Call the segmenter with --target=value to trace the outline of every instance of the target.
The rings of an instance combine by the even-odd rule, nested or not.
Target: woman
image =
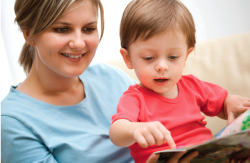
[[[110,142],[108,134],[111,121],[111,116],[116,112],[116,108],[119,98],[129,85],[136,83],[123,72],[117,68],[102,64],[89,66],[95,54],[99,41],[99,35],[97,29],[97,23],[98,9],[100,10],[101,20],[101,39],[104,27],[103,10],[100,0],[51,0],[47,1],[33,0],[16,0],[15,6],[16,20],[26,40],[20,55],[19,61],[27,75],[27,77],[20,85],[11,87],[10,93],[2,102],[2,121],[2,136],[1,140],[2,148],[2,162],[6,163],[39,162],[47,163],[52,162],[133,162],[128,149],[116,147]],[[177,162],[184,153],[178,153],[172,158],[171,162]],[[152,155],[147,162],[156,162],[158,155]],[[180,161],[184,162],[189,160],[197,154],[193,153]]]

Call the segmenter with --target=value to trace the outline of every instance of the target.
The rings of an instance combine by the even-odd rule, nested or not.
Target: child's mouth
[[[169,79],[154,79],[155,81],[160,82],[164,82],[168,80]]]
[[[159,79],[154,79],[156,85],[161,86],[165,86],[169,81],[169,79],[163,78]]]

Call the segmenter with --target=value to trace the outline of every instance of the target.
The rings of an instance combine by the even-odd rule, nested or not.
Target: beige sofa
[[[250,32],[246,32],[248,33],[244,33],[230,36],[203,41],[196,44],[195,51],[188,57],[187,64],[184,70],[184,74],[193,74],[200,79],[209,82],[215,83],[228,90],[229,94],[235,94],[243,96],[250,98]],[[211,129],[213,134],[215,134],[224,127],[228,122],[216,117],[205,117],[208,122],[207,127]],[[138,81],[138,80],[133,70],[129,70],[124,63],[122,59],[118,60],[108,61],[107,63],[115,65],[119,67],[123,70],[130,76]]]

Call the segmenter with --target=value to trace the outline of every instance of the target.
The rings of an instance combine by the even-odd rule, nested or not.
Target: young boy
[[[210,130],[205,127],[206,123],[201,111],[207,115],[212,116],[217,116],[227,119],[228,117],[243,111],[249,108],[249,104],[241,110],[237,109],[244,104],[249,99],[237,96],[228,96],[228,92],[224,89],[217,85],[201,81],[192,75],[182,75],[186,60],[189,54],[193,51],[196,42],[195,35],[195,26],[192,16],[186,7],[179,0],[133,0],[126,8],[123,15],[120,28],[121,45],[122,47],[120,51],[126,64],[129,69],[134,69],[138,78],[141,83],[129,87],[120,99],[117,110],[117,114],[112,117],[113,121],[110,130],[110,138],[113,143],[118,146],[128,146],[131,150],[131,154],[136,162],[145,162],[150,155],[156,151],[205,140],[211,138],[212,134]],[[231,102],[237,100],[237,104]]]

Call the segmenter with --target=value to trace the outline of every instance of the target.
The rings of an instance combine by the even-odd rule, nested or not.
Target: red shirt
[[[177,84],[179,92],[178,97],[171,99],[166,98],[155,92],[144,87],[142,87],[137,84],[129,87],[129,88],[120,99],[117,110],[117,114],[112,116],[113,122],[119,119],[126,119],[132,122],[141,122],[160,121],[170,132],[177,146],[186,145],[199,141],[208,140],[212,135],[211,130],[205,127],[207,122],[203,121],[205,117],[201,115],[201,111],[208,116],[217,116],[223,109],[224,100],[229,92],[217,85],[202,81],[191,75],[183,75]],[[144,163],[153,152],[169,148],[168,144],[166,143],[159,146],[155,145],[144,148],[140,147],[138,143],[135,143],[130,146],[131,154],[136,163],[142,162]]]

